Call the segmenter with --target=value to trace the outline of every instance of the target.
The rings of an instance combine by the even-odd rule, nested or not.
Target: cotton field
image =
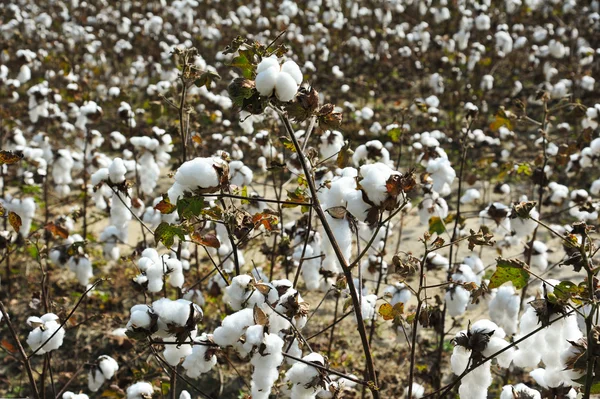
[[[0,398],[64,399],[335,398],[588,399],[600,394],[600,97],[595,79],[600,77],[600,0],[308,0],[304,1],[134,0],[4,0],[0,6]]]

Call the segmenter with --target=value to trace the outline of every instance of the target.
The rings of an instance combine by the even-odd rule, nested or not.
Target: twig
[[[30,362],[14,328],[10,320],[9,316],[3,303],[0,301],[0,311],[2,314],[3,318],[6,322],[10,332],[17,345],[19,352],[23,359],[23,363],[28,375],[29,380],[33,393],[34,399],[39,399],[40,397],[36,382],[33,373]]]

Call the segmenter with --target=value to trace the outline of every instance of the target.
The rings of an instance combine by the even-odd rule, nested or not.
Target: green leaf
[[[403,131],[401,127],[397,127],[388,131],[388,135],[392,141],[393,142],[400,142],[400,141],[402,134]]]
[[[177,202],[177,210],[180,217],[188,219],[192,217],[196,217],[200,215],[204,207],[204,201],[203,197],[199,196],[189,197],[180,198]]]
[[[440,217],[434,216],[429,219],[429,233],[434,234],[432,233],[436,233],[439,235],[445,232],[446,228],[444,223]]]
[[[241,70],[242,74],[245,78],[252,79],[253,77],[253,73],[254,67],[251,62],[248,54],[244,51],[240,51],[240,55],[239,55],[233,59],[230,65],[231,67],[235,67]]]
[[[220,80],[221,78],[219,74],[213,71],[208,71],[204,72],[199,78],[194,81],[195,85],[199,87],[204,86],[208,89],[209,89],[213,81]]]
[[[165,246],[169,248],[173,246],[176,235],[181,241],[185,240],[185,231],[181,227],[172,225],[166,222],[162,222],[155,230],[154,236],[156,242],[162,242]]]
[[[529,273],[527,270],[527,266],[523,261],[516,259],[511,259],[497,258],[497,265],[496,270],[490,279],[489,288],[491,289],[500,287],[503,284],[510,281],[516,289],[520,289],[525,286],[529,278]]]
[[[241,191],[241,196],[248,198],[248,190],[247,186],[243,186],[242,190]],[[250,201],[245,199],[240,201],[242,202],[240,203],[245,204],[250,204]]]
[[[518,175],[522,175],[531,176],[533,172],[532,171],[531,166],[527,163],[523,163],[519,164],[516,165],[518,165],[516,171],[516,172]]]

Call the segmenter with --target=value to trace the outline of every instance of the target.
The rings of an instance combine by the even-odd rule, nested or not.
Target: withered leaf
[[[5,150],[1,150],[0,153],[0,165],[5,164],[9,165],[12,164],[16,163],[22,159],[23,159],[23,154],[20,152],[9,151]]]
[[[8,220],[10,224],[17,233],[19,233],[22,222],[21,218],[19,215],[12,211],[10,211],[8,215]]]
[[[193,241],[198,244],[206,247],[215,248],[217,249],[220,248],[220,242],[216,236],[214,234],[210,233],[206,234],[203,236],[196,232],[191,235],[192,242]]]
[[[51,223],[46,224],[44,228],[55,236],[58,236],[64,239],[67,239],[69,235],[68,230],[63,227],[53,222],[49,222]]]

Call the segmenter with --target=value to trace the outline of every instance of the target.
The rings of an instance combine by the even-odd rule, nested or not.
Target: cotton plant
[[[153,293],[161,292],[163,289],[164,281],[167,280],[170,286],[182,289],[185,280],[182,263],[176,256],[165,255],[159,255],[157,251],[153,248],[147,248],[142,253],[137,266],[142,273],[134,278],[134,282],[145,288],[148,292]]]

